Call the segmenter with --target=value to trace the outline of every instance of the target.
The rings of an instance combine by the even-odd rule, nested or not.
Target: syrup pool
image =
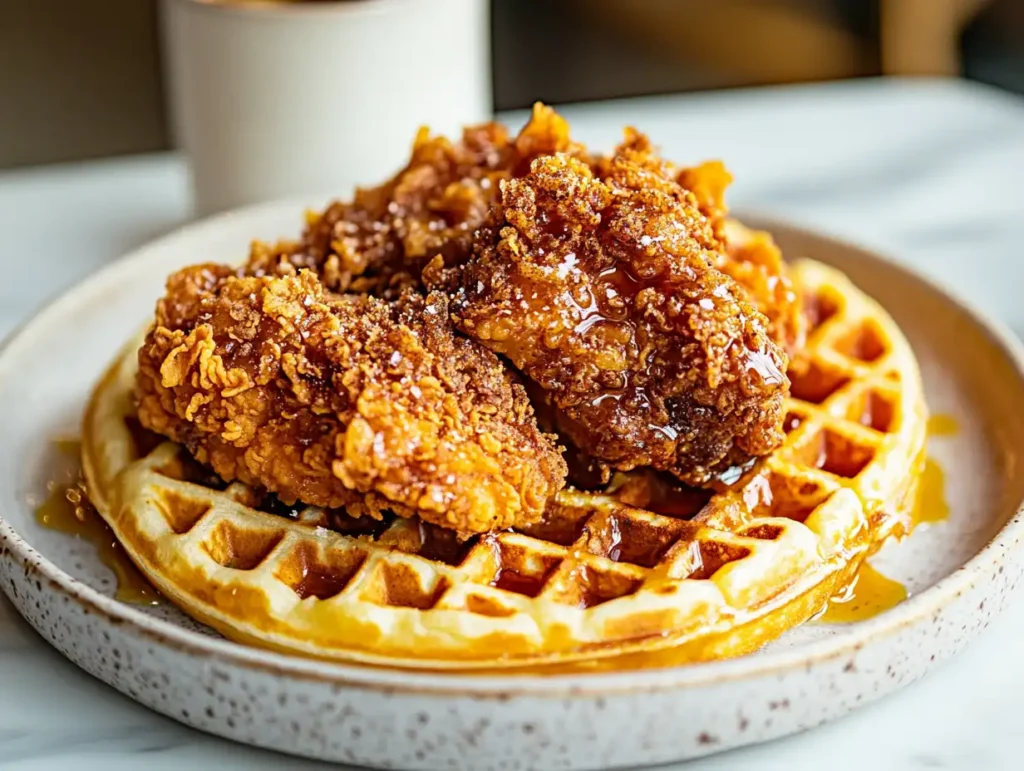
[[[106,523],[88,500],[80,469],[81,444],[77,441],[59,440],[54,443],[60,453],[73,463],[65,472],[47,484],[48,496],[35,510],[36,520],[42,527],[78,538],[95,546],[101,562],[115,574],[117,586],[114,598],[127,603],[152,606],[160,604],[162,598],[137,569]]]
[[[908,597],[908,592],[902,584],[885,576],[866,561],[861,564],[853,580],[842,593],[833,598],[819,620],[825,623],[849,623],[868,620],[894,607]],[[945,474],[939,463],[929,456],[926,460],[918,483],[919,487],[911,515],[911,532],[919,526],[940,523],[948,519],[950,510],[945,494]],[[930,417],[927,429],[929,439],[954,437],[958,431],[957,423],[952,417],[944,414],[937,414]]]

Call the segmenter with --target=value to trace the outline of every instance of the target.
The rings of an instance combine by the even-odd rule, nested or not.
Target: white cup
[[[201,215],[275,198],[312,194],[349,195],[355,186],[377,184],[402,165],[418,127],[425,124],[440,133],[456,133],[462,125],[486,120],[492,112],[488,0],[345,0],[310,3],[255,3],[200,0],[163,0],[163,42],[174,136],[190,162],[195,213]]]

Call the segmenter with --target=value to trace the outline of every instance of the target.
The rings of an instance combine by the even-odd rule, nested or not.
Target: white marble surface
[[[1024,101],[962,82],[867,82],[608,103],[567,110],[579,139],[609,146],[627,121],[647,131],[674,158],[685,162],[715,156],[724,158],[738,179],[731,198],[734,206],[771,213],[881,249],[925,271],[1024,335],[1024,306],[1018,299],[1024,273],[1020,254],[1024,238]],[[831,725],[800,736],[690,764],[686,769],[810,769],[826,765],[834,771],[873,769],[1019,769],[1021,764],[1018,716],[1024,705],[1024,659],[1018,648],[1024,630],[1023,597],[968,650],[917,685]],[[232,769],[321,768],[207,737],[147,711],[75,669],[47,647],[0,598],[0,771],[109,771],[144,768],[153,771],[186,767]],[[186,220],[185,174],[180,158],[165,155],[0,173],[0,335],[5,335],[51,295],[110,260]]]

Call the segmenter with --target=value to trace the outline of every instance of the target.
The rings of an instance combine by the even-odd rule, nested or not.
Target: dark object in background
[[[1019,0],[999,0],[981,12],[965,30],[961,39],[962,69],[965,77],[1024,95],[1024,3]]]
[[[523,108],[538,99],[553,103],[742,86],[880,75],[878,2],[856,0],[492,0],[495,109]]]
[[[722,0],[493,0],[495,101],[498,109],[524,107],[536,99],[556,103],[626,96],[878,75],[963,76],[1024,94],[1024,0]]]
[[[909,72],[957,74],[1024,94],[1024,0],[657,0],[493,0],[494,105],[501,110],[526,106],[538,99],[558,103],[647,94]],[[0,168],[165,149],[169,144],[161,87],[155,0],[0,0]],[[938,60],[950,66],[935,66],[935,39],[926,40],[942,13],[974,17],[974,21],[952,27],[962,42],[962,60],[955,49],[957,40],[940,36]]]
[[[0,168],[160,150],[168,146],[160,74],[155,0],[0,0]]]

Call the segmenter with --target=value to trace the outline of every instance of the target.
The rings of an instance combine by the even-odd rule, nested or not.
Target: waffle
[[[92,500],[136,564],[160,591],[193,617],[238,641],[301,655],[396,667],[467,670],[560,664],[669,649],[676,664],[746,654],[821,611],[831,596],[847,586],[861,560],[891,535],[905,534],[924,447],[926,414],[918,368],[907,341],[888,315],[835,270],[804,260],[792,266],[805,291],[812,327],[805,350],[791,364],[792,395],[788,402],[784,446],[719,493],[681,492],[667,499],[641,474],[619,475],[602,494],[565,490],[552,501],[543,522],[521,530],[495,533],[460,542],[450,533],[412,519],[359,520],[314,508],[291,509],[243,485],[211,479],[175,443],[145,441],[132,428],[131,394],[138,343],[128,346],[94,391],[85,417],[83,463]]]

